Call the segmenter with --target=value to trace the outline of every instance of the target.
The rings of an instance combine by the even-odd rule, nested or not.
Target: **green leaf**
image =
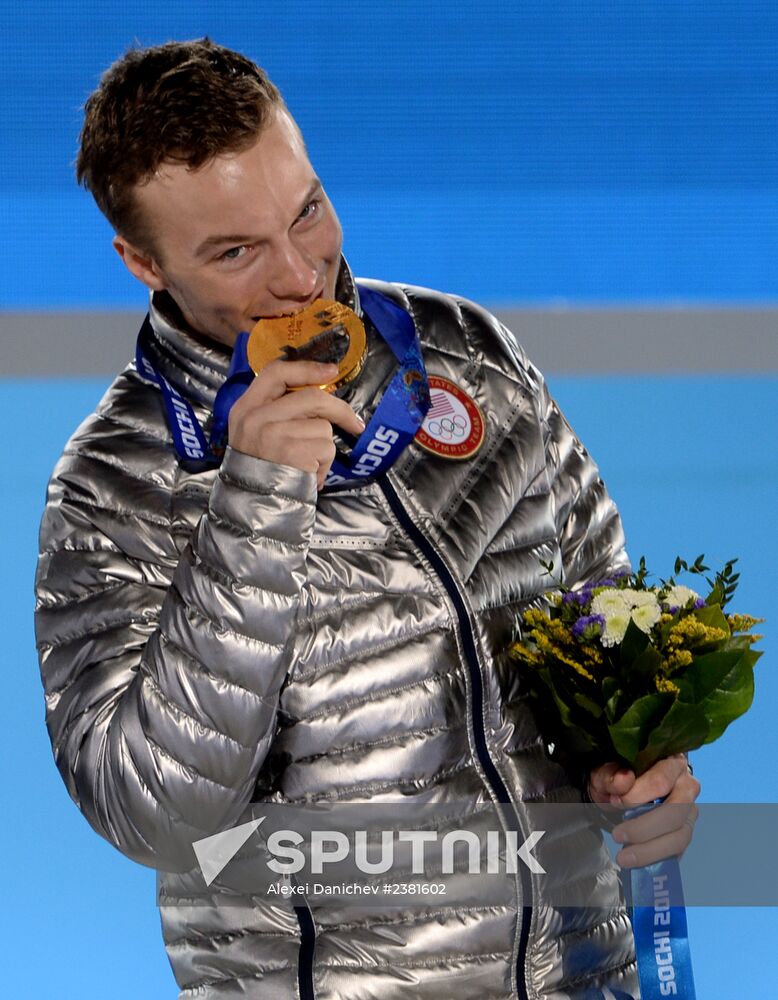
[[[599,705],[591,698],[580,692],[575,692],[574,699],[577,705],[596,718],[599,718],[603,713],[603,707]]]
[[[624,637],[620,646],[620,659],[622,666],[630,667],[642,652],[648,647],[650,639],[649,636],[636,626],[634,622],[630,619]]]
[[[725,595],[724,588],[718,579],[714,583],[710,592],[706,599],[706,605],[710,606],[717,605],[722,606],[725,602]]]
[[[675,695],[657,692],[638,699],[630,706],[618,721],[609,725],[608,730],[617,753],[630,764],[634,764],[640,749],[647,744],[650,733],[659,726],[663,718],[675,700]]]
[[[573,710],[574,699],[568,700],[558,692],[551,673],[547,668],[541,668],[536,674],[542,679],[550,697],[546,699],[540,697],[537,691],[534,692],[539,702],[539,725],[545,736],[552,742],[562,743],[571,753],[582,755],[597,750],[598,744],[596,729],[589,721],[588,725],[579,725]]]
[[[731,722],[747,711],[753,700],[754,688],[753,667],[761,653],[751,650],[743,650],[737,647],[719,650],[696,657],[691,665],[681,675],[674,678],[680,689],[679,699],[683,704],[698,706],[705,714],[709,722],[709,731],[705,742],[709,743],[721,736]]]
[[[631,674],[636,676],[653,678],[657,673],[662,663],[662,659],[661,655],[655,647],[649,645],[635,660],[631,666]]]
[[[639,567],[637,572],[632,575],[632,585],[637,589],[644,589],[645,584],[645,580],[648,575],[647,564],[644,556],[641,556],[639,562]]]
[[[621,705],[623,693],[620,689],[608,700],[605,707],[605,711],[608,722],[611,723],[618,719],[622,711],[622,707]]]
[[[661,722],[650,734],[648,740],[635,757],[635,771],[638,776],[659,760],[677,753],[693,750],[708,742],[710,723],[702,706],[685,704],[677,700],[670,708]]]
[[[620,684],[617,678],[609,673],[602,677],[600,685],[604,702],[608,700],[620,690]]]
[[[619,691],[619,682],[615,677],[608,675],[602,679],[601,686],[604,701],[608,701],[611,697]]]
[[[622,693],[621,687],[619,681],[614,677],[609,675],[604,677],[601,683],[601,689],[604,703],[606,719],[609,723],[613,722],[620,714],[619,703]]]
[[[705,626],[721,629],[729,636],[730,630],[728,622],[719,605],[706,604],[706,606],[696,609],[692,612],[693,616]]]
[[[558,692],[551,671],[547,668],[542,668],[537,672],[539,677],[543,680],[554,704],[561,721],[564,726],[570,726],[574,724],[571,708],[571,699],[561,696]]]
[[[723,649],[727,651],[734,650],[746,651],[750,650],[754,641],[753,637],[746,634],[735,634],[727,641]],[[757,660],[762,651],[756,650]],[[723,651],[719,648],[718,652]]]

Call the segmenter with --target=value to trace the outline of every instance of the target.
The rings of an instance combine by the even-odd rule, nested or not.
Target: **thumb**
[[[627,794],[634,784],[636,779],[634,772],[628,768],[616,762],[611,762],[594,769],[590,775],[589,791],[592,801],[598,804],[620,805],[622,795]]]

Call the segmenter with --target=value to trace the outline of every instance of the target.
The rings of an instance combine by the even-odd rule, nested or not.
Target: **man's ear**
[[[165,282],[156,263],[153,258],[145,254],[132,245],[123,237],[116,235],[111,243],[127,268],[136,278],[153,291],[162,291],[166,286]]]

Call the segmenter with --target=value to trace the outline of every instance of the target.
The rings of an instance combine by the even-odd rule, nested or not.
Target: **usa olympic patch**
[[[440,376],[432,375],[428,377],[431,405],[421,427],[414,438],[421,447],[441,457],[457,460],[469,459],[477,452],[483,442],[485,434],[485,421],[482,411],[471,397],[450,380]]]

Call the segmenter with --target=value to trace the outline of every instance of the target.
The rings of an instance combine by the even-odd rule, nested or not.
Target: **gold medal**
[[[247,345],[248,362],[254,372],[258,373],[273,360],[302,360],[337,364],[339,370],[335,380],[319,386],[329,392],[334,392],[357,377],[363,367],[367,351],[366,335],[363,323],[349,307],[335,301],[319,299],[300,312],[290,315],[261,319],[252,330]]]

